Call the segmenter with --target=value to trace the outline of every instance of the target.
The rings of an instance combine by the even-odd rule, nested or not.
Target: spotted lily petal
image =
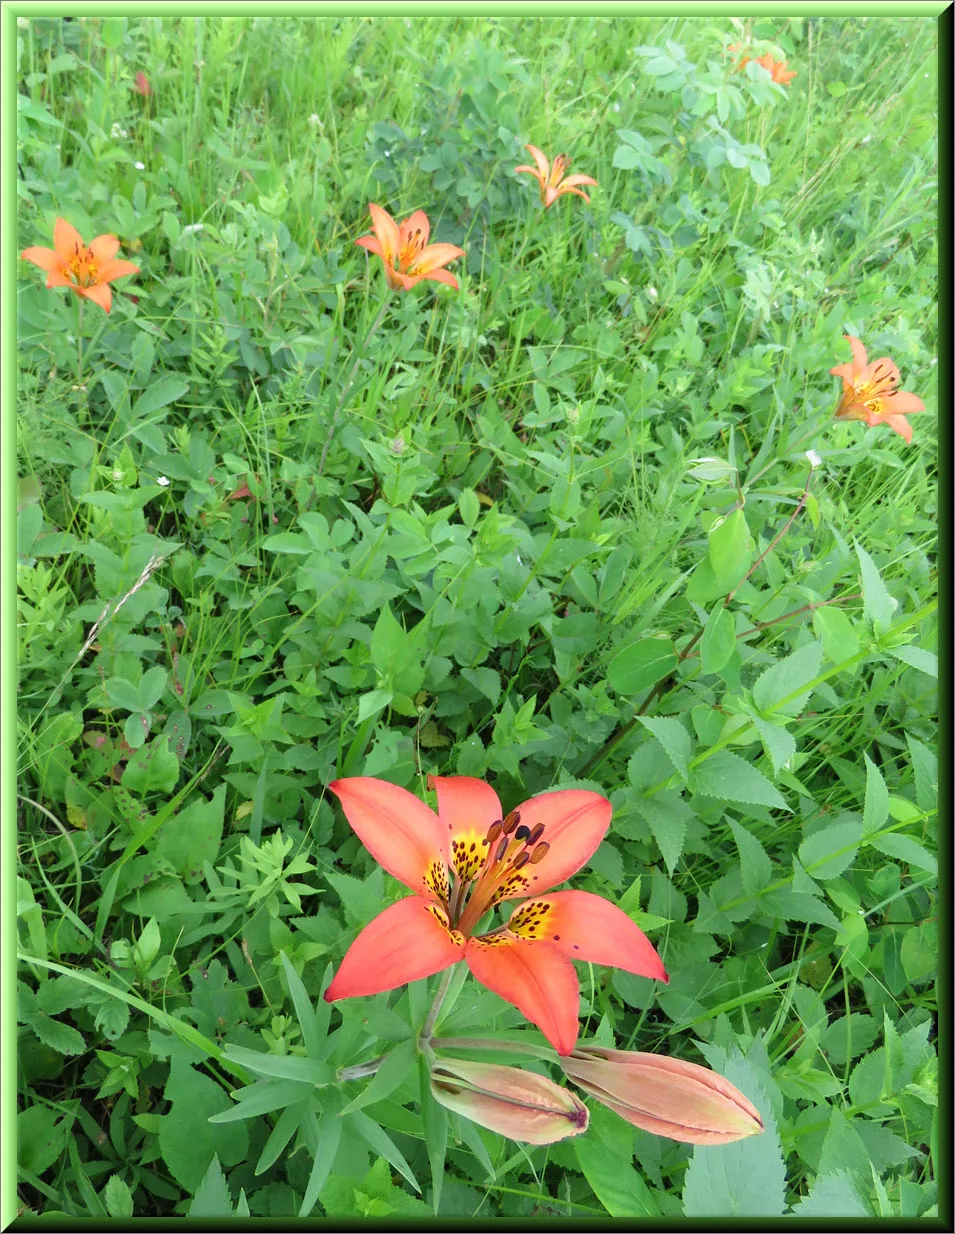
[[[527,941],[500,935],[486,939],[468,939],[465,957],[471,972],[481,983],[518,1008],[527,1019],[536,1024],[560,1054],[567,1054],[573,1049],[578,1033],[579,988],[574,967],[553,943]]]
[[[444,266],[449,262],[465,255],[465,251],[459,247],[448,243],[436,243],[423,249],[408,268],[408,273],[413,276],[426,275]]]
[[[89,251],[98,267],[102,267],[107,262],[114,258],[120,247],[120,240],[113,234],[104,234],[93,239],[88,246]]]
[[[329,1002],[342,998],[376,994],[437,973],[464,958],[465,946],[463,936],[449,930],[446,915],[440,905],[417,896],[409,896],[388,907],[364,928],[349,948],[324,997]]]
[[[64,219],[58,217],[54,226],[54,248],[61,259],[66,263],[73,259],[77,252],[85,250],[85,245],[77,229]]]
[[[662,962],[651,942],[627,915],[603,897],[582,891],[568,890],[543,896],[524,902],[514,910],[508,924],[509,931],[528,940],[544,940],[557,948],[568,958],[614,967],[645,977],[667,982],[668,978]]]
[[[525,877],[525,886],[516,888],[507,898],[539,894],[569,878],[584,865],[597,848],[609,828],[612,812],[610,802],[600,795],[591,791],[571,789],[541,794],[519,806],[520,823],[533,832],[538,824],[543,824],[543,839],[549,845],[546,854],[537,864],[525,866],[521,872]]]
[[[353,777],[335,781],[328,787],[339,799],[348,822],[376,861],[415,893],[445,900],[448,892],[447,869],[448,839],[433,811],[410,792],[389,782],[369,777]]]
[[[504,818],[497,793],[485,782],[469,776],[429,776],[428,784],[437,794],[438,818],[442,828],[447,831],[450,843],[451,864],[457,876],[467,881],[474,877],[484,860],[488,850],[486,837],[491,824]]]

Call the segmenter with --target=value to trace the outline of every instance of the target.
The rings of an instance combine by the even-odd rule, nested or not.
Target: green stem
[[[83,360],[82,340],[83,316],[83,311],[84,305],[82,296],[77,296],[77,384],[82,386]]]
[[[549,1047],[529,1044],[481,1039],[450,1037],[436,1037],[431,1039],[430,1044],[434,1049],[477,1050],[498,1051],[528,1055],[538,1059],[546,1059],[556,1062],[559,1058],[557,1052]]]
[[[431,1044],[431,1036],[454,974],[454,966],[450,966],[444,973],[436,993],[434,1000],[419,1034],[419,1045],[426,1053],[430,1052]]]

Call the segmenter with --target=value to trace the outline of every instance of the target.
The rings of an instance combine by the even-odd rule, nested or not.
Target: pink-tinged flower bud
[[[538,1145],[552,1143],[584,1132],[588,1127],[589,1111],[573,1092],[536,1073],[506,1066],[442,1058],[431,1069],[431,1092],[438,1102],[484,1127],[518,1141]]]
[[[724,1144],[762,1132],[763,1126],[759,1113],[749,1100],[723,1077],[704,1067],[668,1056],[583,1046],[559,1060],[566,1075],[583,1091],[599,1100],[627,1121],[643,1130],[681,1142],[705,1145]]]
[[[144,97],[148,97],[153,93],[148,79],[142,71],[137,71],[134,81],[134,90]]]

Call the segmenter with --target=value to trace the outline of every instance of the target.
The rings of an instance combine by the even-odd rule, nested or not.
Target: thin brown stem
[[[728,607],[739,588],[747,581],[763,561],[787,533],[804,506],[807,500],[814,467],[811,463],[810,468],[802,495],[792,514],[764,552],[754,562],[744,577],[724,599],[724,607]]]

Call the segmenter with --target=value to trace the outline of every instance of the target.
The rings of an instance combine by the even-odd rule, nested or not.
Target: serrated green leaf
[[[693,750],[693,741],[680,721],[674,718],[638,716],[639,721],[659,742],[672,762],[675,769],[684,781],[689,777],[689,764]]]
[[[84,1053],[87,1047],[84,1038],[78,1030],[65,1023],[42,1014],[38,1014],[30,1019],[30,1027],[38,1039],[43,1043],[63,1055],[79,1055]]]
[[[862,832],[864,837],[881,829],[887,821],[889,805],[889,794],[880,770],[864,753],[866,773],[865,801]]]
[[[231,1195],[217,1156],[214,1155],[205,1174],[196,1191],[188,1212],[189,1218],[230,1218],[234,1216],[234,1210]]]
[[[690,787],[695,794],[727,801],[763,805],[773,808],[790,811],[788,804],[771,782],[755,767],[740,756],[730,751],[722,749],[694,769]]]
[[[769,719],[774,712],[794,718],[802,710],[812,690],[802,689],[818,675],[822,660],[822,644],[814,641],[801,648],[764,670],[753,686],[753,699],[757,707]],[[782,699],[790,699],[786,703],[776,706]],[[800,691],[795,697],[789,698],[795,691]]]
[[[832,823],[803,840],[799,848],[799,858],[809,876],[825,881],[836,877],[851,865],[856,855],[863,834],[862,824],[857,816],[839,815]]]
[[[830,1221],[848,1217],[859,1217],[868,1218],[872,1216],[872,1209],[863,1198],[853,1177],[848,1171],[838,1170],[818,1176],[813,1182],[809,1194],[794,1206],[793,1214],[801,1218],[816,1218]]]
[[[936,857],[910,836],[899,832],[867,837],[867,843],[886,855],[894,857],[907,864],[937,876],[938,869]]]
[[[796,742],[790,731],[781,725],[772,723],[760,717],[753,717],[753,722],[760,737],[763,747],[773,766],[776,775],[785,768],[796,752]]]
[[[102,1193],[102,1198],[108,1217],[121,1219],[132,1217],[133,1213],[133,1198],[127,1183],[117,1174],[112,1174],[106,1184]]]
[[[661,852],[669,874],[673,871],[682,853],[685,841],[687,822],[694,816],[692,808],[675,794],[659,793],[652,797],[639,799],[637,808],[646,821]]]
[[[764,1123],[764,1132],[729,1144],[696,1149],[685,1176],[683,1195],[684,1214],[691,1218],[776,1218],[784,1213],[786,1172],[772,1105],[752,1064],[734,1051],[723,1070],[725,1077],[750,1099],[757,1108]]]
[[[729,822],[740,857],[741,875],[743,886],[748,895],[755,896],[768,885],[772,877],[772,864],[760,843],[740,824],[731,818]]]
[[[183,397],[189,392],[189,383],[180,377],[168,375],[151,382],[144,392],[133,405],[132,414],[134,418],[146,418],[162,408]]]
[[[860,565],[863,595],[864,612],[877,632],[887,630],[892,622],[896,607],[896,602],[887,590],[878,570],[868,553],[856,542],[855,547]]]

